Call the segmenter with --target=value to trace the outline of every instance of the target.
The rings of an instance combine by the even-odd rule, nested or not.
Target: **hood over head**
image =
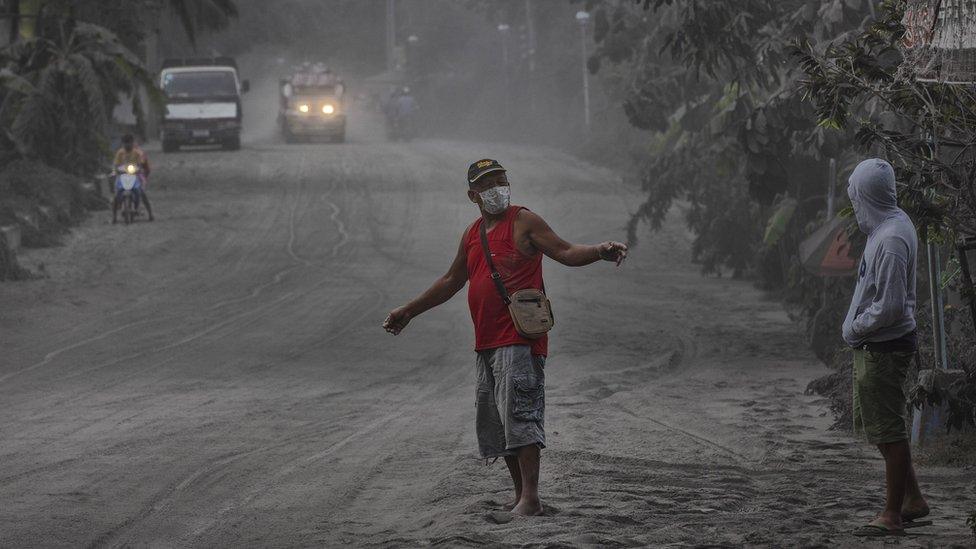
[[[869,234],[885,220],[901,210],[898,207],[894,170],[886,160],[874,158],[865,160],[859,163],[852,173],[849,179],[848,194],[851,200],[858,225],[862,232]]]

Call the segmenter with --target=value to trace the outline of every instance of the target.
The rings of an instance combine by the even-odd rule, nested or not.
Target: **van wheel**
[[[179,144],[175,142],[171,141],[164,140],[162,143],[162,151],[165,153],[171,153],[179,151]]]

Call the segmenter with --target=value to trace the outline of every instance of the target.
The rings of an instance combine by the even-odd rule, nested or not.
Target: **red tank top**
[[[468,299],[475,330],[475,350],[479,351],[511,345],[524,344],[530,345],[532,354],[546,356],[548,351],[548,336],[533,340],[522,337],[516,330],[507,307],[499,295],[490,275],[490,271],[482,249],[480,230],[484,218],[480,218],[470,227],[465,240],[469,280]],[[509,293],[526,288],[543,289],[542,253],[527,256],[515,246],[513,235],[514,221],[519,211],[526,208],[512,205],[506,212],[504,218],[488,231],[487,237],[493,261]]]

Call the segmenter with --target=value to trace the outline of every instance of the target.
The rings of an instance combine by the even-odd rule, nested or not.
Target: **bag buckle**
[[[490,278],[494,280],[499,280],[501,279],[501,275],[497,272],[493,272],[490,274]]]

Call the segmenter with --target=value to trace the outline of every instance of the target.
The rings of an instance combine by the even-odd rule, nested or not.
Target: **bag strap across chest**
[[[482,219],[479,232],[484,255],[491,274],[490,275],[498,293],[506,306],[511,304],[511,299],[497,270],[492,259],[487,237],[484,220]]]

